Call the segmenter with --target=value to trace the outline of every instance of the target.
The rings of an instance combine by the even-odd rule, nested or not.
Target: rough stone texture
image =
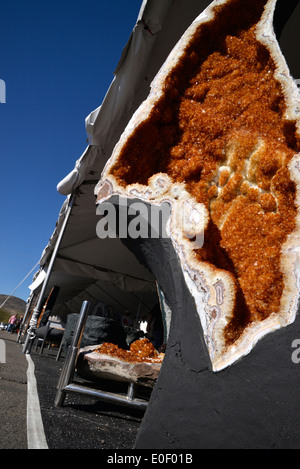
[[[142,260],[146,255],[151,269],[155,274],[161,287],[166,294],[173,313],[171,328],[166,355],[158,381],[153,393],[136,441],[136,449],[185,449],[206,448],[219,449],[228,448],[243,449],[270,448],[291,449],[300,447],[300,410],[299,401],[300,365],[293,364],[292,357],[294,339],[300,339],[300,321],[298,316],[293,325],[267,336],[259,342],[250,355],[220,373],[212,373],[210,360],[203,340],[199,318],[196,313],[194,302],[187,288],[176,256],[170,243],[159,240],[157,242],[144,240],[136,245],[136,255]]]

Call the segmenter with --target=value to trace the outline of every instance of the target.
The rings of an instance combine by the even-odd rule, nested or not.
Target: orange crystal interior
[[[139,125],[127,141],[111,172],[121,186],[137,183],[147,185],[149,178],[158,173],[167,173],[174,182],[184,183],[191,196],[207,207],[210,217],[203,247],[196,252],[199,261],[209,263],[213,268],[227,271],[234,278],[236,292],[233,316],[224,333],[227,344],[232,344],[252,321],[261,321],[279,311],[284,284],[280,261],[282,246],[295,227],[297,208],[295,202],[296,187],[290,176],[288,165],[291,159],[300,148],[295,122],[285,119],[286,104],[281,84],[274,78],[275,64],[267,48],[257,40],[255,32],[267,0],[232,0],[215,9],[215,19],[199,26],[197,32],[182,56],[165,81],[163,95],[152,110],[148,118]]]
[[[111,343],[104,343],[99,346],[95,351],[95,352],[113,357],[120,360],[131,363],[139,363],[143,362],[148,363],[162,363],[164,357],[164,353],[158,353],[149,339],[143,338],[135,341],[131,344],[129,350],[122,349],[118,345]]]

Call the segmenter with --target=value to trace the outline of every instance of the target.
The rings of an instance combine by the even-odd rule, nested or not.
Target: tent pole
[[[25,354],[30,352],[33,342],[35,338],[35,332],[39,317],[41,313],[43,306],[43,301],[45,294],[56,258],[69,218],[74,204],[75,198],[75,194],[73,194],[70,199],[65,218],[54,249],[51,258],[48,268],[47,274],[44,280],[42,288],[40,293],[38,302],[34,310],[30,323],[22,353]]]
[[[138,325],[138,321],[140,313],[142,302],[142,295],[140,299],[140,300],[137,314],[134,326],[135,330],[136,329]]]
[[[22,322],[20,325],[20,326],[17,338],[17,342],[19,343],[20,341],[23,329],[32,304],[34,296],[35,296],[33,291],[31,293],[28,299],[25,311]]]

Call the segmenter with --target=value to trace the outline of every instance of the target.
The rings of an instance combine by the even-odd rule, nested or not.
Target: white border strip
[[[47,443],[44,431],[44,428],[41,415],[40,406],[35,375],[35,367],[33,362],[29,354],[25,354],[28,363],[27,376],[27,439],[28,449],[49,449]]]

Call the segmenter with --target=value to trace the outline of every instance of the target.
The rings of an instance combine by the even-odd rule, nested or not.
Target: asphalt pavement
[[[27,360],[21,352],[21,346],[16,343],[16,335],[8,333],[5,331],[0,331],[0,348],[1,352],[0,359],[0,449],[27,449],[27,431],[26,426],[27,404]]]
[[[64,357],[56,361],[57,349],[45,350],[41,356],[39,351],[32,350],[30,357],[34,365],[34,372],[38,394],[39,407],[46,440],[49,449],[133,449],[139,427],[143,417],[143,412],[139,410],[124,408],[79,395],[67,395],[63,407],[57,408],[54,404],[56,388],[64,361]],[[10,334],[5,331],[0,331],[0,386],[0,396],[1,400],[0,413],[0,449],[28,449],[28,431],[31,431],[27,419],[27,401],[28,387],[27,378],[28,361],[22,353],[23,346],[16,341],[16,334]],[[5,347],[5,363],[3,363],[3,351]]]

